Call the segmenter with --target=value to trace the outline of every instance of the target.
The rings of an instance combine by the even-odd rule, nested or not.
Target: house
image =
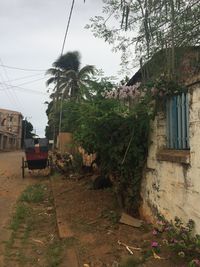
[[[200,138],[200,47],[193,47],[182,49],[176,49],[176,53],[178,57],[176,64],[176,72],[179,80],[187,86],[189,92],[167,97],[165,108],[157,113],[154,121],[152,121],[152,130],[150,134],[150,145],[148,151],[147,161],[143,176],[141,194],[143,200],[140,211],[143,217],[153,222],[158,214],[163,216],[169,221],[174,220],[175,217],[179,217],[185,224],[191,219],[195,222],[196,232],[200,234]],[[148,75],[146,75],[145,80],[149,81],[165,71],[165,66],[163,62],[166,62],[163,50],[150,61],[146,64],[150,66]],[[141,80],[144,70],[144,68],[136,73],[130,80],[127,85],[132,85]]]
[[[0,151],[3,150],[11,150],[20,149],[21,147],[22,126],[22,114],[19,112],[14,111],[5,109],[0,109]]]

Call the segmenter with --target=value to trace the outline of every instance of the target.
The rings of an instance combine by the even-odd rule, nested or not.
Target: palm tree
[[[88,93],[87,89],[90,82],[90,75],[95,73],[95,67],[91,65],[87,65],[80,69],[80,55],[78,51],[70,52],[60,56],[53,64],[53,68],[47,69],[47,74],[50,74],[51,76],[46,83],[48,87],[51,83],[55,85],[54,90],[58,100],[62,95],[64,99],[71,98],[78,100],[84,97],[87,97]]]

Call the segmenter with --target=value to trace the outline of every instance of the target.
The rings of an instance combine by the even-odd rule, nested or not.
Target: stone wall
[[[196,224],[196,232],[200,233],[200,153],[200,83],[191,86],[189,92],[189,108],[189,129],[190,151],[166,150],[166,117],[165,112],[160,112],[152,123],[151,142],[148,155],[147,164],[144,174],[141,193],[143,200],[141,211],[142,216],[151,221],[155,220],[157,214],[161,214],[168,220],[173,220],[176,216],[182,219],[186,223],[190,219],[194,220]]]

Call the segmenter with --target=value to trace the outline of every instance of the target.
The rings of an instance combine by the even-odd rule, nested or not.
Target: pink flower
[[[153,248],[157,248],[158,246],[158,242],[154,241],[151,243],[151,247]]]
[[[159,233],[154,229],[152,233],[153,235],[157,235]]]
[[[193,263],[197,265],[198,266],[200,266],[200,260],[196,259],[193,259],[192,262]]]

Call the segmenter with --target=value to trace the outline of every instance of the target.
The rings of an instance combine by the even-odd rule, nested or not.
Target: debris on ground
[[[125,247],[129,253],[133,255],[133,251],[132,250],[140,251],[143,249],[136,247],[130,246],[124,243],[119,240],[118,239],[118,244]]]
[[[138,228],[142,226],[142,221],[131,216],[123,212],[120,219],[120,223],[124,224]]]

